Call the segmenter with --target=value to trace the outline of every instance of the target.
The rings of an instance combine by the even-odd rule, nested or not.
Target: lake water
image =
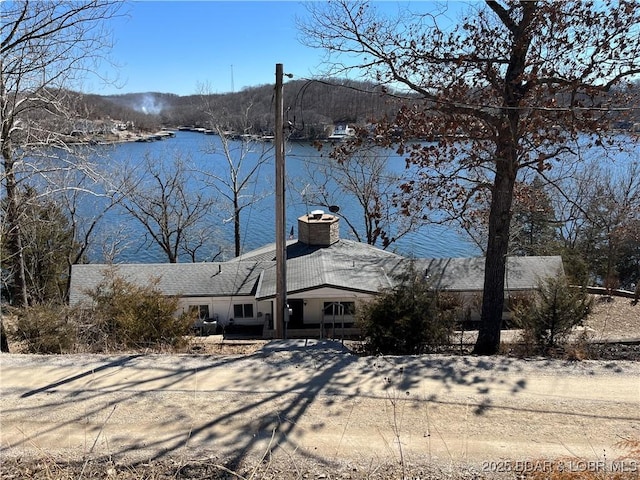
[[[221,141],[218,136],[192,132],[177,132],[174,138],[148,143],[127,143],[99,147],[97,161],[118,172],[139,165],[147,155],[159,164],[169,164],[178,155],[195,170],[212,176],[229,174],[226,157],[220,154]],[[316,209],[327,210],[327,206],[312,202],[310,198],[317,189],[310,177],[323,178],[322,169],[331,162],[326,157],[330,148],[325,148],[322,153],[309,144],[287,143],[286,148],[286,231],[288,235],[292,227],[297,236],[297,218]],[[108,214],[97,233],[94,247],[88,255],[92,262],[104,261],[106,256],[112,256],[115,262],[167,262],[166,255],[154,244],[148,242],[144,228],[128,215],[118,209]],[[257,199],[251,206],[244,209],[241,216],[242,252],[246,252],[275,242],[275,170],[272,144],[259,144],[271,149],[265,163],[260,166],[255,177],[257,181],[242,192],[245,198]],[[431,224],[424,226],[393,243],[388,249],[403,255],[424,258],[464,257],[481,255],[480,249],[455,227]],[[212,260],[214,255],[222,249],[223,254],[215,260],[225,260],[233,257],[233,225],[228,202],[220,204],[207,219],[208,225],[214,227],[214,232],[207,234],[206,243],[198,253],[197,261]],[[583,161],[597,159],[599,164],[624,171],[623,167],[631,162],[638,163],[639,157],[636,137],[625,137],[626,151],[606,152],[591,148],[583,157]],[[343,195],[334,197],[331,203],[340,206],[341,225],[340,234],[342,238],[356,239],[347,226],[347,218],[363,233],[364,227],[356,200]],[[382,151],[390,172],[401,172],[405,167],[404,159],[388,151]],[[99,211],[101,199],[90,197],[83,205],[85,215],[90,216],[93,211]],[[250,168],[256,163],[257,153],[253,152],[244,157],[245,167]],[[208,194],[213,194],[213,187],[199,184],[187,186],[193,191],[199,189]],[[561,165],[555,165],[553,171],[560,175],[572,175]],[[116,255],[104,255],[111,245],[116,245]],[[231,147],[238,149],[243,142],[231,142]],[[326,184],[327,190],[334,192],[336,185]],[[180,256],[180,262],[191,261],[185,256]]]
[[[177,155],[189,162],[196,170],[201,170],[213,175],[224,175],[228,169],[224,156],[210,153],[212,149],[220,149],[220,137],[194,132],[176,132],[176,136],[170,139],[148,143],[127,143],[100,147],[100,160],[118,169],[139,164],[147,155],[159,162],[170,162]],[[310,175],[317,176],[321,167],[329,162],[315,147],[306,144],[288,143],[286,147],[286,230],[288,235],[293,226],[295,236],[297,229],[297,218],[315,209],[328,210],[326,206],[310,203],[309,195],[304,196],[300,193],[307,187],[307,194],[316,188],[311,184]],[[260,199],[244,210],[241,217],[242,251],[247,252],[275,241],[274,189],[275,183],[275,168],[272,148],[268,155],[268,161],[259,168],[256,177],[258,181],[246,189],[245,194]],[[106,218],[98,232],[96,246],[89,254],[91,262],[105,261],[102,244],[118,244],[115,262],[137,262],[141,263],[166,262],[166,257],[157,246],[146,242],[144,229],[129,216],[119,211],[113,211]],[[425,257],[462,257],[479,255],[481,251],[452,226],[428,225],[403,237],[387,248],[405,256]],[[212,255],[222,246],[225,260],[233,257],[233,223],[229,221],[230,213],[220,209],[211,215],[210,220],[216,228],[216,233],[212,235],[198,260],[211,260]],[[362,222],[357,215],[358,211],[355,200],[343,196],[335,199],[334,203],[340,206],[339,215],[346,216],[362,229]],[[404,159],[391,155],[388,160],[388,169],[398,171],[404,168]],[[341,238],[356,239],[342,219],[340,231]],[[256,154],[249,154],[245,161],[248,168],[255,162]],[[98,206],[86,203],[87,214]],[[233,147],[239,147],[242,142],[233,142]],[[185,257],[180,257],[182,262],[191,261]]]

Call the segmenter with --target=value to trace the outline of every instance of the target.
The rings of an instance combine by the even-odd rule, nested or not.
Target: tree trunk
[[[234,233],[235,253],[235,257],[240,256],[241,252],[241,242],[240,219],[240,214],[241,210],[239,206],[239,202],[237,196],[234,199]]]
[[[2,154],[4,162],[5,184],[7,199],[7,207],[6,220],[8,227],[6,249],[4,253],[9,259],[12,272],[12,278],[9,287],[10,300],[13,305],[20,306],[28,306],[28,300],[27,287],[20,226],[16,182],[10,142],[3,134]],[[0,351],[6,353],[10,351],[3,320],[0,317]]]
[[[9,353],[10,351],[5,329],[4,324],[2,318],[0,318],[0,351],[5,353]]]
[[[531,42],[532,33],[529,28],[533,21],[535,12],[538,7],[535,2],[523,2],[522,17],[516,25],[509,17],[509,13],[496,2],[487,2],[511,31],[513,35],[513,45],[505,75],[503,96],[504,106],[496,126],[497,135],[495,157],[495,174],[489,218],[488,242],[485,263],[484,289],[480,328],[474,350],[474,354],[493,355],[499,351],[504,301],[504,289],[512,205],[515,182],[519,166],[518,155],[518,140],[521,134],[519,127],[520,119],[520,103],[525,94],[526,88],[522,78],[527,62],[527,55]]]
[[[477,341],[474,348],[474,353],[482,355],[492,355],[498,352],[500,340],[504,302],[504,290],[507,255],[508,251],[511,210],[516,170],[514,160],[502,156],[496,163],[497,167],[494,183],[489,218],[488,244],[486,253],[483,298],[482,304],[481,321]]]
[[[8,228],[7,231],[7,240],[5,256],[9,258],[9,264],[11,265],[12,279],[9,288],[11,303],[16,306],[28,306],[28,298],[21,232],[19,214],[19,208],[17,194],[17,188],[14,169],[14,165],[11,155],[10,147],[3,146],[3,153],[5,176],[5,184],[7,199],[7,205],[6,220]]]

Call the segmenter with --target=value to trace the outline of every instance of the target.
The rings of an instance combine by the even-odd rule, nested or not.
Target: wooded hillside
[[[206,128],[221,128],[241,133],[273,134],[274,113],[273,98],[274,85],[261,85],[233,93],[180,96],[174,94],[152,92],[105,96],[95,95],[84,95],[81,116],[92,120],[109,119],[133,122],[136,127],[143,130],[153,130],[162,127],[175,127],[183,125]],[[394,118],[401,105],[415,101],[415,96],[388,91],[373,83],[331,79],[310,81],[296,80],[286,83],[284,88],[285,120],[290,122],[290,135],[294,138],[321,138],[326,135],[326,126],[336,124],[348,124],[365,125],[384,118]],[[637,128],[640,121],[640,114],[636,108],[630,116],[615,119],[614,126],[626,130]],[[640,83],[636,83],[633,88],[640,89]]]
[[[207,128],[221,128],[242,133],[273,134],[274,113],[273,98],[274,85],[263,85],[232,93],[180,96],[172,94],[152,92],[106,96],[94,95],[84,95],[84,116],[94,120],[108,119],[133,122],[137,128],[149,130],[161,127],[176,127],[182,125]],[[319,138],[325,135],[326,126],[342,123],[363,125],[385,117],[393,118],[403,102],[411,98],[391,94],[373,83],[326,79],[310,81],[297,80],[286,83],[284,88],[285,116],[292,137]]]

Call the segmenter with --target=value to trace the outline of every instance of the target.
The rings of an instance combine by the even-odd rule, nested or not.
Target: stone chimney
[[[321,210],[313,210],[310,214],[304,215],[298,218],[298,241],[302,242],[308,245],[319,246],[329,246],[339,240],[339,219],[336,215],[326,214]]]

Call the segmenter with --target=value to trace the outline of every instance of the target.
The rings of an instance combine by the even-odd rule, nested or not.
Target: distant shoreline
[[[159,141],[176,137],[174,130],[163,130],[155,133],[149,132],[134,133],[129,131],[119,131],[116,133],[91,135],[87,135],[82,137],[70,137],[69,144],[80,145],[111,145],[127,143],[142,142],[140,143],[148,142]]]

